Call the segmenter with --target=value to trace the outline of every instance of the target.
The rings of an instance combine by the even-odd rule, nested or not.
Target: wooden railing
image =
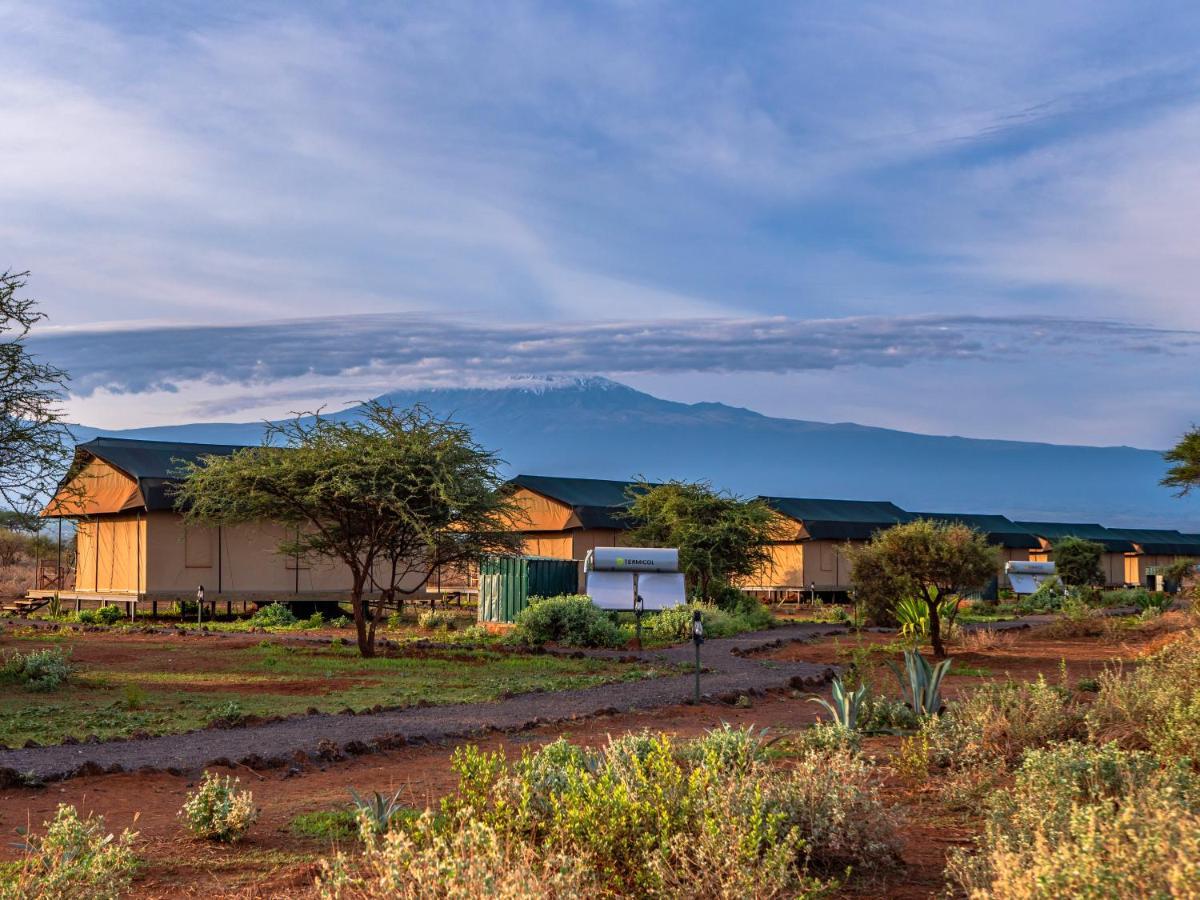
[[[71,568],[52,565],[38,565],[35,581],[36,589],[41,590],[73,590],[75,586],[75,571]]]

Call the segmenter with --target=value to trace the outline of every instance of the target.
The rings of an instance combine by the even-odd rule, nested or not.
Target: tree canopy
[[[906,595],[918,598],[927,606],[933,652],[938,658],[946,655],[942,632],[941,603],[979,589],[996,573],[999,565],[996,550],[989,545],[984,534],[963,524],[916,520],[876,532],[868,543],[847,546],[846,554],[852,565],[851,581],[859,598],[882,603],[889,610]]]
[[[291,537],[279,542],[279,553],[307,559],[337,560],[345,564],[353,577],[350,591],[359,649],[364,656],[374,656],[375,634],[388,602],[402,592],[420,591],[439,567],[453,568],[474,563],[482,554],[515,552],[520,542],[508,525],[518,513],[502,491],[497,456],[476,443],[465,425],[437,418],[424,408],[401,409],[370,402],[359,419],[339,422],[316,414],[270,428],[263,446],[190,464],[176,501],[190,521],[208,524],[274,522],[290,526]]]
[[[1185,496],[1200,485],[1200,426],[1193,426],[1172,449],[1164,452],[1164,459],[1171,464],[1160,483],[1175,489],[1178,496]]]
[[[733,584],[737,579],[751,576],[772,563],[769,547],[779,531],[778,517],[763,501],[743,499],[725,492],[717,492],[707,482],[674,481],[653,486],[643,481],[630,488],[631,504],[626,516],[635,524],[625,538],[631,546],[678,547],[681,567],[692,591],[702,600],[710,603],[722,587]]]
[[[1052,546],[1052,555],[1055,566],[1055,574],[1064,585],[1076,587],[1103,585],[1104,577],[1099,565],[1104,548],[1101,544],[1076,537],[1068,536],[1055,541]]]
[[[46,317],[37,308],[36,301],[19,295],[26,288],[28,272],[3,271],[0,275],[0,501],[21,518],[21,530],[35,531],[36,513],[70,462],[69,434],[63,421],[60,403],[67,384],[67,375],[63,370],[38,360],[30,354],[26,341],[32,329]]]

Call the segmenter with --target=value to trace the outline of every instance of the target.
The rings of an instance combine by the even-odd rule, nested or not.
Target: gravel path
[[[236,729],[213,729],[135,740],[0,750],[0,785],[30,774],[48,780],[102,772],[148,768],[193,771],[212,764],[237,762],[254,768],[275,767],[317,759],[332,759],[410,743],[473,735],[492,730],[508,731],[584,717],[668,706],[688,701],[694,694],[694,675],[688,674],[560,692],[522,694],[499,702],[420,707],[361,714],[318,714]],[[701,690],[710,697],[730,699],[739,694],[789,687],[817,686],[829,680],[835,671],[829,666],[798,662],[783,663],[746,657],[746,653],[787,642],[846,632],[845,628],[823,624],[801,624],[705,642],[701,652],[702,667]],[[690,664],[695,658],[691,644],[659,651],[617,654],[623,657],[634,656],[649,663]]]

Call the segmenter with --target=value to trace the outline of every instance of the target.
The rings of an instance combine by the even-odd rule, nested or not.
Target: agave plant
[[[928,609],[924,601],[912,596],[906,596],[897,603],[895,609],[896,618],[900,626],[900,632],[903,636],[915,638],[929,636],[929,618]]]
[[[845,686],[840,676],[835,676],[832,683],[832,703],[820,697],[810,697],[808,702],[817,702],[827,709],[835,722],[848,730],[853,731],[857,730],[858,720],[868,689],[864,683],[858,689],[851,692]]]
[[[940,691],[942,682],[952,662],[950,659],[943,660],[932,666],[915,650],[904,650],[905,672],[902,674],[895,664],[889,661],[888,665],[896,676],[900,686],[901,694],[912,709],[918,716],[940,713],[943,707]]]
[[[399,811],[404,808],[401,802],[402,789],[389,797],[376,791],[366,798],[360,796],[352,787],[350,793],[356,810],[365,815],[374,833],[381,834],[387,832],[393,819]]]

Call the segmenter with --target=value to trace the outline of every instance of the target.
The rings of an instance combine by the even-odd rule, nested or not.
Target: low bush
[[[330,897],[417,896],[557,896],[580,895],[806,897],[828,889],[828,877],[843,874],[848,866],[872,869],[894,860],[892,821],[879,800],[870,765],[849,752],[802,750],[786,772],[766,765],[762,734],[724,727],[690,744],[675,747],[666,736],[644,733],[615,738],[597,752],[559,740],[510,764],[500,752],[486,754],[473,747],[460,748],[453,757],[460,780],[457,792],[443,801],[440,809],[379,838],[362,817],[365,852],[359,859],[340,856],[325,865],[320,890]]]
[[[206,770],[201,785],[193,792],[189,793],[179,814],[189,831],[198,836],[210,840],[233,843],[241,839],[257,819],[258,811],[253,802],[252,793],[238,789],[239,780],[229,776],[221,777]]]
[[[1188,631],[1129,671],[1119,666],[1108,668],[1097,678],[1099,690],[1087,716],[1088,731],[1095,742],[1115,741],[1124,749],[1149,749],[1165,761],[1185,757],[1200,761],[1200,631]]]
[[[319,611],[314,611],[307,619],[297,622],[298,626],[304,629],[319,629],[325,627],[326,623],[323,614]]]
[[[340,615],[329,621],[329,626],[333,628],[340,629],[348,628],[353,624],[351,619],[344,615]]]
[[[1018,600],[1017,607],[1022,614],[1056,611],[1060,608],[1065,592],[1060,582],[1055,578],[1051,577],[1043,581],[1033,594],[1022,597]]]
[[[999,775],[1018,762],[1027,750],[1079,738],[1086,734],[1084,710],[1065,686],[1049,684],[1041,677],[1035,682],[1017,682],[985,683],[964,697],[948,704],[943,716],[926,718],[919,733],[928,749],[930,769],[962,770],[976,768]]]
[[[418,619],[418,625],[422,628],[428,630],[455,631],[459,623],[460,619],[449,612],[430,610],[421,613]]]
[[[336,841],[354,838],[358,835],[359,829],[358,814],[349,808],[339,810],[323,810],[299,814],[292,819],[289,826],[291,832],[296,836]]]
[[[515,629],[519,637],[528,643],[538,645],[553,642],[566,646],[589,647],[619,647],[625,643],[624,635],[608,614],[592,604],[589,597],[577,595],[566,595],[549,598],[531,598],[531,605],[518,614]]]
[[[767,629],[774,623],[774,617],[758,601],[743,594],[747,602],[738,610],[732,612],[710,605],[695,603],[681,605],[662,610],[648,619],[645,626],[652,636],[662,641],[674,643],[691,639],[693,615],[695,611],[700,611],[706,638],[729,637],[746,632]]]
[[[289,627],[297,624],[297,618],[286,605],[278,603],[272,603],[256,610],[250,620],[252,625],[265,628],[276,627]]]
[[[73,616],[78,623],[85,625],[102,625],[111,626],[124,619],[125,615],[119,607],[110,605],[91,610],[81,610]]]
[[[0,684],[15,684],[35,692],[48,692],[56,690],[70,679],[72,671],[69,659],[69,651],[56,647],[24,653],[17,651],[4,657],[0,664]]]
[[[947,869],[948,878],[970,897],[1015,898],[1075,896],[1190,896],[1200,877],[1200,781],[1185,765],[1164,769],[1150,753],[1122,751],[1112,745],[1098,747],[1072,744],[1027,753],[1011,788],[996,792],[990,800],[986,825],[978,853],[952,852]]]
[[[125,894],[138,863],[131,847],[137,835],[125,829],[118,837],[106,831],[102,816],[81,818],[74,806],[59,805],[53,819],[45,824],[45,835],[24,837],[25,853],[12,878],[0,882],[0,899],[11,900],[36,897],[54,900],[83,897],[111,900]]]

